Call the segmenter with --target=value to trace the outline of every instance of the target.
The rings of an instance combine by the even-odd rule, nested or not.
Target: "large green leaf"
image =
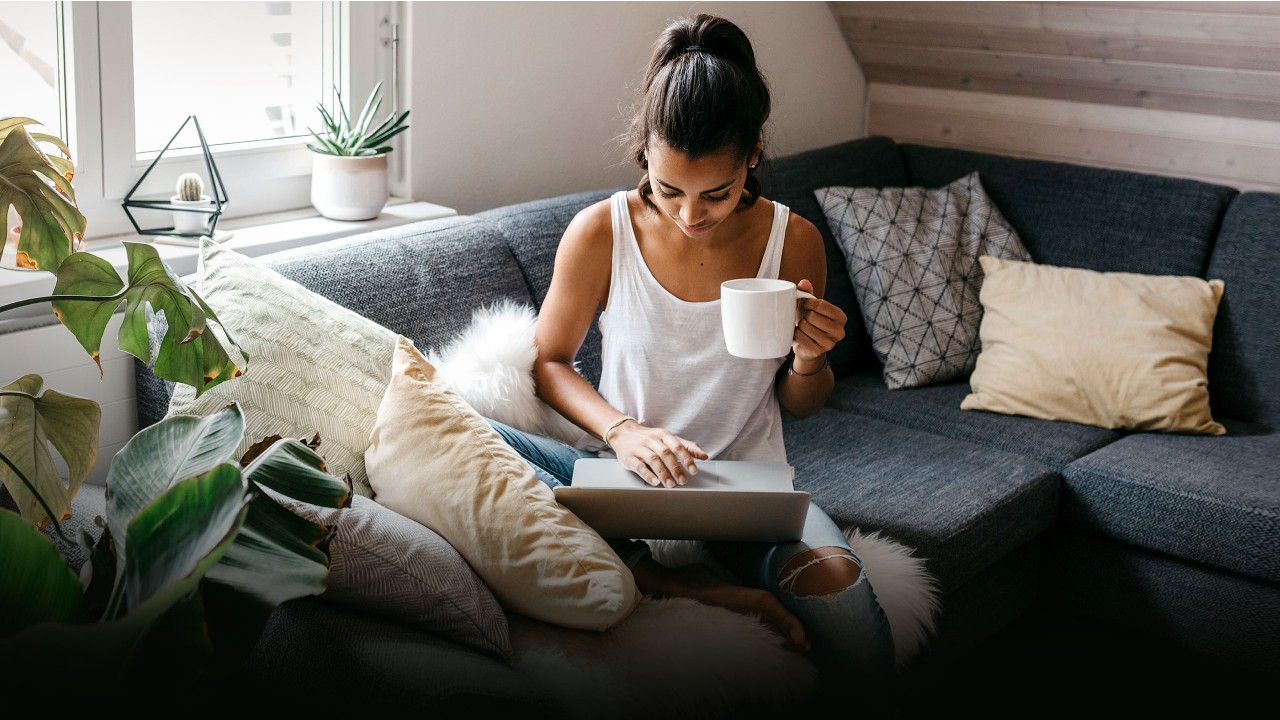
[[[208,577],[259,598],[269,608],[291,599],[322,592],[328,571],[328,543],[332,529],[302,518],[280,505],[268,494],[262,493],[254,500],[243,531],[222,561]],[[324,472],[324,460],[308,445],[296,439],[278,439],[255,456],[243,472],[251,486],[262,486],[304,502],[331,507],[345,507],[350,505],[350,482]]]
[[[110,263],[98,256],[87,252],[78,252],[71,255],[59,266],[54,289],[55,296],[70,295],[95,296],[114,299],[99,302],[83,300],[71,301],[53,301],[52,306],[54,314],[73,335],[98,366],[101,374],[100,347],[107,326],[123,298],[118,297],[125,286],[123,281]],[[150,356],[141,359],[150,363]]]
[[[66,561],[47,537],[15,513],[0,510],[0,592],[0,638],[8,637],[20,630],[40,622],[73,622],[77,616],[82,595],[78,579],[69,569]]]
[[[25,673],[25,678],[50,685],[69,682],[67,678],[105,688],[132,672],[137,653],[156,621],[196,593],[208,570],[217,564],[234,541],[244,521],[250,497],[238,468],[227,463],[204,475],[183,480],[156,498],[129,524],[129,566],[136,568],[130,582],[131,611],[116,620],[91,624],[39,623],[0,642],[0,661],[7,659],[5,681],[13,680],[12,672]]]
[[[122,571],[128,608],[131,612],[156,597],[161,596],[197,572],[202,576],[211,570],[232,545],[246,518],[252,496],[238,466],[232,463],[224,463],[202,475],[180,481],[168,489],[139,512],[129,524],[124,546],[125,560]],[[217,562],[207,562],[217,552]]]
[[[54,295],[101,296],[102,300],[58,300],[53,302],[54,312],[97,362],[102,336],[107,323],[122,299],[126,303],[125,316],[119,334],[119,348],[152,366],[156,376],[192,386],[198,396],[210,388],[243,372],[222,342],[207,326],[208,319],[217,322],[217,316],[160,258],[154,246],[148,243],[124,242],[128,258],[128,284],[126,288],[109,262],[88,253],[77,253],[59,269]],[[248,356],[222,327],[225,341],[242,366],[247,365]],[[162,313],[164,318],[163,328],[159,327],[156,317]]]
[[[269,488],[286,496],[309,504],[332,508],[349,507],[353,490],[349,477],[340,478],[327,473],[323,457],[315,451],[315,447],[296,439],[282,439],[279,435],[265,440],[265,446],[254,445],[241,461],[244,465],[244,474],[251,483]]]
[[[129,557],[126,529],[137,514],[171,486],[184,479],[205,473],[233,458],[244,432],[244,416],[238,405],[233,404],[205,417],[180,415],[167,418],[136,433],[113,459],[107,478],[106,522],[115,543],[118,561]]]
[[[0,211],[12,204],[23,222],[17,251],[19,265],[53,271],[71,254],[75,242],[83,237],[87,222],[77,206],[68,163],[54,163],[41,149],[37,141],[26,129],[26,124],[38,124],[28,118],[4,118],[0,133],[4,134],[0,142]],[[59,150],[66,152],[65,144],[58,143]],[[46,141],[53,136],[41,135]]]
[[[332,529],[313,523],[289,511],[265,495],[258,495],[252,503],[244,526],[236,541],[218,565],[209,572],[209,578],[257,598],[268,609],[288,600],[323,593],[328,575],[327,543]]]
[[[98,448],[98,433],[101,415],[99,405],[94,401],[49,390],[41,394],[43,380],[39,375],[29,374],[0,389],[0,399],[0,452],[19,469],[60,520],[70,518],[70,501],[80,487],[96,459]],[[13,497],[23,518],[38,526],[47,524],[49,516],[8,464],[0,463],[0,479]],[[51,443],[67,466],[68,474],[65,484],[50,450]]]

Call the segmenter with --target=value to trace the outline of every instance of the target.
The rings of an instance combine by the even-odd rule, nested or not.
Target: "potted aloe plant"
[[[323,121],[323,132],[308,128],[315,142],[306,144],[313,154],[311,202],[321,215],[331,219],[350,221],[373,219],[379,215],[389,199],[388,178],[388,155],[393,149],[388,143],[391,138],[408,129],[408,110],[399,114],[394,110],[375,125],[374,120],[381,105],[381,81],[375,85],[356,120],[352,122],[340,93],[335,86],[338,109],[331,115],[322,104],[317,105]]]
[[[100,532],[68,537],[61,525],[72,517],[73,500],[95,462],[101,412],[96,402],[45,388],[39,374],[28,374],[0,388],[0,482],[0,584],[0,676],[13,688],[99,691],[110,698],[181,690],[234,666],[251,650],[273,608],[289,599],[322,593],[327,576],[329,527],[310,522],[276,503],[264,487],[317,506],[342,507],[350,504],[351,480],[328,475],[314,439],[266,438],[242,458],[232,455],[244,433],[244,416],[234,403],[209,417],[173,416],[137,433],[113,459],[107,478],[105,517],[96,518]],[[18,249],[36,268],[56,275],[53,293],[0,306],[0,314],[27,305],[51,303],[56,316],[95,361],[110,317],[124,304],[119,347],[152,366],[157,376],[193,386],[198,394],[247,372],[249,358],[226,334],[213,310],[166,266],[149,243],[125,242],[128,264],[127,280],[96,254],[73,251],[87,224],[75,201],[71,155],[61,138],[28,130],[37,120],[0,117],[0,211],[12,205],[23,220]],[[55,540],[89,558],[78,574]]]

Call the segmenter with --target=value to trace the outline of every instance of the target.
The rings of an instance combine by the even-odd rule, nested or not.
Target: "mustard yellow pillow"
[[[375,501],[428,527],[446,539],[470,564],[506,610],[556,625],[579,629],[606,630],[626,618],[641,600],[632,572],[597,533],[556,501],[551,490],[536,478],[532,469],[471,406],[446,384],[435,379],[436,370],[406,337],[399,336],[394,350],[390,380],[379,406],[364,459]]]
[[[1217,309],[1224,290],[1224,282],[1185,276],[1157,276],[1049,266],[984,256],[980,260],[985,278],[979,298],[984,312],[979,333],[982,348],[970,379],[971,393],[962,401],[961,408],[1081,423],[1112,429],[1222,435],[1226,429],[1211,416],[1206,370]]]

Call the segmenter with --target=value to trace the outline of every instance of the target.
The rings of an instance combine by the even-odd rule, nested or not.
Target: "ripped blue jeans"
[[[895,653],[888,620],[879,604],[865,566],[855,584],[835,594],[823,596],[800,596],[784,586],[783,567],[794,557],[809,550],[827,547],[844,548],[863,566],[838,526],[816,505],[811,503],[801,541],[782,543],[707,541],[706,547],[716,561],[743,584],[770,591],[801,621],[811,645],[810,658],[819,670],[841,684],[854,681],[863,700],[883,703],[893,684],[895,669]],[[490,423],[509,445],[530,463],[537,477],[550,488],[571,484],[573,466],[576,459],[596,457],[595,453],[575,448],[547,436],[527,433],[491,419]],[[627,538],[605,538],[629,568],[651,552],[644,540]],[[838,558],[824,562],[843,562]]]

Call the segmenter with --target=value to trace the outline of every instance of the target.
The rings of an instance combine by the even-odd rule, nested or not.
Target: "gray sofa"
[[[850,317],[847,336],[831,355],[838,384],[825,410],[803,422],[787,418],[786,441],[798,482],[839,524],[877,531],[916,549],[943,590],[939,634],[902,674],[903,697],[915,696],[1040,602],[1184,648],[1194,656],[1280,677],[1280,372],[1280,196],[1173,178],[914,145],[873,137],[769,161],[764,169],[765,194],[814,222],[828,241],[827,297]],[[1202,276],[1226,281],[1209,365],[1212,410],[1229,432],[1221,437],[1116,432],[1095,427],[959,409],[968,382],[887,391],[856,305],[845,263],[812,192],[827,185],[939,187],[973,170],[1037,262],[1098,270]],[[547,292],[557,241],[576,211],[618,189],[607,188],[350,237],[262,259],[276,271],[413,339],[422,348],[441,346],[464,327],[475,307],[504,297],[539,305]],[[321,596],[288,603],[278,609],[246,668],[246,676],[295,698],[312,696],[329,708],[335,684],[388,706],[467,713],[492,707],[554,717],[558,708],[533,682],[502,663],[435,636],[329,603]],[[143,427],[164,416],[170,388],[137,364],[138,418]],[[580,356],[586,377],[599,378],[599,335],[594,329]]]

